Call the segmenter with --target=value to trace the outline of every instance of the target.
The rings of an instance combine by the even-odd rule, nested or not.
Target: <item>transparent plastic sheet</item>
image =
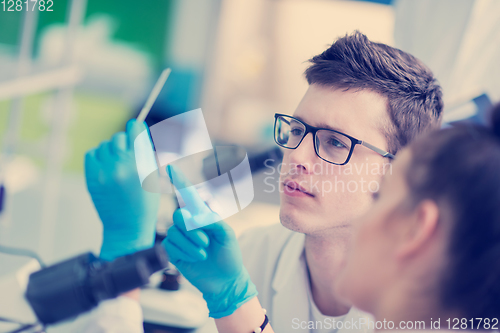
[[[244,149],[235,145],[213,146],[200,108],[167,119],[150,127],[148,131],[142,132],[136,139],[134,143],[135,154],[138,173],[142,188],[148,192],[161,193],[175,193],[181,208],[184,204],[182,198],[178,192],[173,188],[166,170],[167,165],[173,165],[178,167],[207,204],[214,211],[223,219],[235,214],[249,205],[254,197],[254,192],[251,171],[248,156]],[[202,226],[187,226],[188,230],[197,228]],[[205,221],[205,225],[218,221]],[[174,179],[174,186],[179,189],[180,184],[176,184]],[[154,151],[151,145],[153,141]]]

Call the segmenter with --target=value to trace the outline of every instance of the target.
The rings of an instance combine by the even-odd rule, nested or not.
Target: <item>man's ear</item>
[[[401,240],[398,245],[396,253],[397,258],[403,259],[413,255],[423,249],[428,244],[430,239],[434,236],[437,230],[439,218],[439,208],[435,201],[429,200],[423,200],[415,208],[408,219],[405,222],[403,227],[404,231],[400,234]]]

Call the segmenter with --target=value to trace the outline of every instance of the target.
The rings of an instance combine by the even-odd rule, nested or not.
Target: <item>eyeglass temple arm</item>
[[[361,140],[360,144],[378,153],[384,157],[385,157],[393,159],[396,157],[394,155],[388,152],[374,146],[366,142],[362,141]]]

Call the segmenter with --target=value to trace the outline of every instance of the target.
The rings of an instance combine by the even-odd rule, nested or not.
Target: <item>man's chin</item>
[[[280,211],[280,221],[283,226],[288,229],[296,232],[301,233],[307,234],[309,230],[308,231],[309,227],[306,225],[304,225],[304,218],[301,218],[297,216],[292,216],[291,214],[285,213],[281,213]]]
[[[327,218],[323,216],[318,216],[313,214],[307,213],[293,212],[287,211],[283,212],[283,209],[280,213],[280,221],[283,226],[288,229],[292,231],[308,235],[314,235],[319,236],[328,234],[330,230],[335,230],[340,227],[344,227],[347,225],[343,224],[335,225],[332,221],[328,221],[332,224],[326,224]]]

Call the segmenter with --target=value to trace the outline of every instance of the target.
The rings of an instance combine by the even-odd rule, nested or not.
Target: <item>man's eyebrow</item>
[[[323,122],[321,122],[314,126],[314,127],[326,129],[333,130],[338,132],[345,133],[343,130],[335,127],[333,127]],[[307,123],[302,117],[298,116],[294,116],[294,118],[296,118],[302,121]]]

